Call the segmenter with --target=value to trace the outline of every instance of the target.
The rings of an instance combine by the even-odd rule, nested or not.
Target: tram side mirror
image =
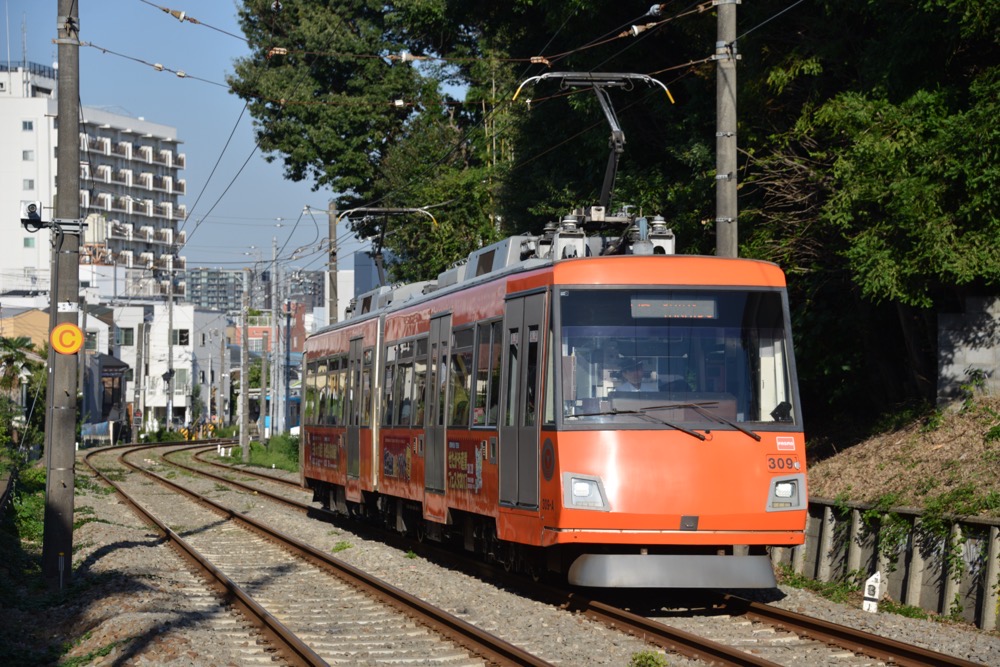
[[[792,407],[790,403],[786,401],[782,401],[770,412],[770,416],[777,422],[791,422],[791,411]]]
[[[28,231],[33,233],[38,231],[45,226],[42,220],[42,206],[40,201],[21,201],[21,225]]]

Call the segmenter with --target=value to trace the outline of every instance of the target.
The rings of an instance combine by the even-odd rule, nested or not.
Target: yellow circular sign
[[[56,326],[50,333],[50,343],[55,351],[61,354],[74,354],[80,350],[84,342],[84,335],[81,329],[73,323],[64,323]]]

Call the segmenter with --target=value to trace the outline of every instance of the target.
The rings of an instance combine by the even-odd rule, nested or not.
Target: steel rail
[[[114,489],[116,493],[130,508],[150,525],[160,531],[185,560],[209,575],[209,584],[220,593],[224,601],[241,611],[290,662],[297,665],[324,666],[329,664],[234,582],[212,564],[186,541],[143,507],[90,461],[90,457],[121,447],[107,447],[90,452],[84,456],[84,463],[106,483]],[[142,471],[123,459],[126,454],[162,446],[158,443],[128,448],[119,454],[119,461],[130,467]]]
[[[880,660],[904,667],[925,667],[930,666],[953,667],[981,667],[980,664],[935,651],[907,644],[871,633],[730,595],[725,595],[724,604],[746,618],[790,631],[796,634],[834,645]]]
[[[903,667],[983,667],[977,663],[879,636],[874,634],[730,595],[721,595],[719,604],[748,619],[786,630],[792,633]],[[625,631],[661,647],[688,657],[725,665],[777,665],[751,654],[703,639],[695,635],[603,603],[591,600],[579,594],[533,584],[534,593],[542,592],[554,604],[586,614],[594,619]],[[209,473],[172,462],[177,465],[266,496],[307,511],[319,511],[315,507],[288,499]],[[476,563],[476,570],[488,569],[490,579],[509,577],[484,563]],[[240,468],[197,458],[200,462],[240,472],[247,472]],[[251,472],[253,476],[292,485],[289,481]],[[442,557],[462,567],[450,552],[443,552]],[[511,585],[523,584],[522,580],[514,580]]]
[[[549,667],[550,663],[529,653],[382,580],[318,550],[311,546],[272,527],[232,510],[178,484],[124,461],[129,466],[163,484],[179,491],[223,516],[245,525],[267,538],[278,543],[309,562],[324,568],[355,587],[391,604],[398,610],[493,664],[500,665],[521,665]],[[292,504],[297,503],[269,494],[269,496]],[[170,446],[170,443],[157,443],[158,447]],[[240,485],[222,477],[223,482]],[[257,494],[261,491],[247,487]]]
[[[300,483],[283,478],[253,471],[243,467],[237,467],[225,464],[220,462],[207,460],[201,457],[212,449],[211,447],[193,446],[191,447],[174,450],[171,454],[192,449],[199,450],[193,454],[192,458],[203,464],[245,474],[257,478],[296,488],[300,490],[309,490]]]

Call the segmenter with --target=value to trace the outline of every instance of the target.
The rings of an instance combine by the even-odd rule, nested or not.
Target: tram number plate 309
[[[800,467],[794,457],[786,456],[779,456],[771,455],[766,458],[768,471],[773,472],[785,472],[798,469]]]

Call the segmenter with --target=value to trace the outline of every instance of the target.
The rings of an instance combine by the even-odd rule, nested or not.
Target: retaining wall
[[[796,573],[825,582],[838,581],[852,576],[861,583],[878,570],[882,576],[882,593],[893,600],[943,615],[955,615],[985,630],[998,630],[998,587],[1000,583],[1000,519],[957,517],[930,518],[913,508],[893,508],[881,514],[865,503],[838,502],[822,498],[810,498],[805,544],[797,547],[772,549],[772,562],[791,566]]]

